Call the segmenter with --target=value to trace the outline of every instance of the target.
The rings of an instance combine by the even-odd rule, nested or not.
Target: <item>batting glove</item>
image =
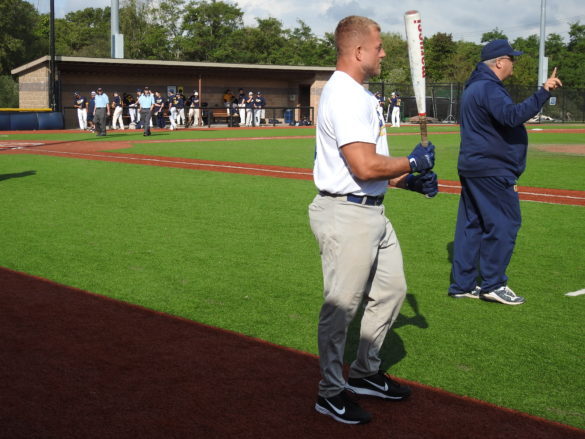
[[[419,143],[414,149],[408,157],[411,169],[411,172],[420,172],[432,169],[434,165],[435,161],[435,147],[430,141],[427,147],[424,147]]]
[[[423,194],[428,198],[431,198],[437,195],[438,191],[438,178],[436,173],[430,171],[417,175],[413,174],[409,174],[406,179],[406,188],[413,191]]]

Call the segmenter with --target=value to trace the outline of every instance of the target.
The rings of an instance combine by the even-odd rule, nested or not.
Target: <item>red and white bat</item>
[[[426,109],[426,85],[425,81],[426,75],[425,64],[424,39],[422,29],[421,15],[417,10],[406,11],[404,16],[411,74],[412,81],[416,102],[420,125],[421,139],[421,144],[426,147],[428,143]]]

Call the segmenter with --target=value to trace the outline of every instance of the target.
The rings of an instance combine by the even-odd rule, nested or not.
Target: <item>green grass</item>
[[[320,263],[316,244],[308,226],[307,207],[315,193],[313,182],[29,155],[1,155],[0,162],[0,177],[0,226],[4,232],[0,265],[125,301],[260,338],[316,354],[316,324],[322,299]],[[393,190],[385,203],[403,249],[409,294],[399,318],[384,347],[384,366],[399,376],[585,429],[585,380],[582,375],[585,310],[584,296],[569,298],[563,293],[585,288],[585,253],[581,241],[585,234],[584,207],[522,203],[523,224],[509,272],[512,288],[529,299],[522,307],[507,307],[470,300],[455,301],[446,297],[450,270],[449,251],[453,236],[458,197],[444,193],[431,200],[409,192]],[[310,139],[153,144],[139,144],[132,148],[134,152],[260,163],[311,167],[313,146]],[[585,157],[571,157],[570,161],[558,161],[555,178],[585,190],[575,176]],[[444,174],[455,164],[457,135],[442,134],[439,149]],[[412,136],[393,136],[389,141],[401,154],[409,151],[417,133]],[[555,156],[530,153],[529,166],[547,168]],[[348,356],[356,346],[353,331]]]
[[[162,140],[177,139],[211,139],[237,137],[239,138],[254,137],[278,137],[295,136],[314,135],[316,128],[308,127],[296,127],[292,128],[263,128],[259,130],[234,128],[232,129],[204,128],[195,130],[159,131],[153,131],[152,139],[159,138]],[[107,136],[103,138],[96,137],[94,133],[75,131],[68,133],[37,133],[32,131],[15,134],[0,134],[0,141],[4,138],[16,140],[35,140],[33,139],[75,141],[81,140],[85,141],[89,140],[102,142],[126,140],[132,140],[134,141],[143,139],[143,130],[124,130],[126,131],[113,130],[109,130]]]
[[[155,143],[135,143],[131,148],[115,151],[127,153],[237,162],[307,168],[312,168],[315,145],[313,137],[306,139],[287,139],[237,140],[205,142]],[[585,160],[574,155],[566,154],[555,154],[534,149],[536,145],[554,143],[559,144],[584,142],[583,134],[547,133],[535,133],[530,135],[531,141],[528,155],[527,168],[519,181],[519,185],[538,187],[579,190],[585,190],[585,179],[579,177],[585,174]],[[457,163],[460,139],[458,134],[440,134],[433,136],[433,127],[430,136],[437,149],[437,161],[435,169],[441,180],[458,180]],[[404,132],[414,132],[410,135],[393,135],[394,131],[390,132],[389,141],[391,154],[396,156],[407,155],[419,140],[419,134],[411,127],[406,127]]]
[[[224,161],[306,168],[312,168],[315,146],[314,138],[308,139],[272,139],[252,140],[242,139],[226,141],[170,143],[145,143],[135,144],[130,148],[114,151],[125,153],[187,158],[194,159]]]

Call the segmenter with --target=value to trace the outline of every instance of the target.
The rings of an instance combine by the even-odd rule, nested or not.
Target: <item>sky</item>
[[[498,28],[512,41],[517,38],[540,34],[540,27],[542,0],[399,0],[245,0],[223,0],[239,7],[244,13],[244,25],[256,26],[256,18],[273,17],[279,19],[285,28],[291,29],[297,27],[299,19],[306,23],[316,36],[323,36],[325,32],[333,32],[338,21],[347,15],[364,15],[377,21],[384,32],[405,34],[403,16],[406,11],[417,10],[421,13],[424,36],[431,36],[438,32],[452,34],[454,40],[479,43],[483,34]],[[546,34],[557,33],[568,43],[569,23],[578,22],[585,25],[585,0],[546,0]],[[54,0],[56,18],[62,18],[68,12],[89,7],[89,3],[82,0]],[[50,0],[28,0],[42,13],[48,12]],[[111,0],[93,0],[90,7],[103,7],[111,5]]]

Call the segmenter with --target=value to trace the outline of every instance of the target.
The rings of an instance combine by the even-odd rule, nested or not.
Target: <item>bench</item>
[[[227,110],[213,110],[212,109],[211,114],[212,123],[216,123],[216,119],[224,119],[226,124],[230,125],[230,118],[233,122],[237,117],[239,120],[238,114],[232,114],[230,115]]]

